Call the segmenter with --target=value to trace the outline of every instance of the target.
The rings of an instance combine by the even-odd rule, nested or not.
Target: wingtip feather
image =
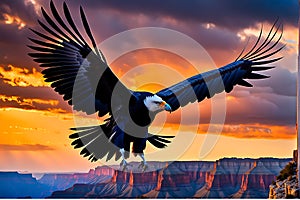
[[[253,87],[253,85],[246,81],[242,79],[236,84],[246,87]]]
[[[259,74],[253,73],[251,73],[247,75],[246,74],[245,78],[250,79],[264,79],[269,78],[272,76]]]

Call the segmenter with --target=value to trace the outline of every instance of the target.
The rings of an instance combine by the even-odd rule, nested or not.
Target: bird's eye
[[[153,102],[156,104],[160,104],[162,102],[156,101]]]

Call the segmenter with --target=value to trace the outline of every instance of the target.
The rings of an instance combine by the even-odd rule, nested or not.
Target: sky
[[[263,24],[264,39],[277,17],[283,25],[283,34],[280,44],[287,44],[279,54],[283,59],[275,63],[276,68],[263,73],[272,76],[267,80],[251,81],[253,88],[235,87],[231,93],[217,95],[213,98],[186,107],[171,114],[163,113],[158,116],[150,130],[155,133],[173,135],[177,136],[169,147],[161,151],[147,146],[146,157],[150,160],[166,160],[172,158],[178,160],[215,160],[225,157],[257,158],[262,157],[292,157],[292,152],[296,147],[296,82],[298,47],[298,0],[251,0],[237,1],[233,0],[187,1],[143,1],[133,0],[124,2],[120,0],[101,1],[66,0],[76,24],[80,24],[79,8],[80,4],[84,9],[95,38],[109,62],[112,69],[130,89],[157,91],[193,75],[232,63],[245,46],[249,37],[249,46],[253,45]],[[32,51],[26,45],[32,44],[27,37],[35,37],[29,28],[40,30],[36,19],[42,19],[40,8],[42,5],[50,14],[50,1],[34,0],[2,0],[0,4],[0,28],[1,32],[0,43],[0,115],[1,119],[0,134],[0,170],[5,171],[13,170],[35,172],[52,171],[86,171],[104,163],[91,163],[79,155],[79,151],[72,148],[68,137],[71,132],[69,128],[79,124],[96,124],[98,119],[94,116],[86,116],[79,112],[74,113],[69,105],[44,80],[39,66],[27,54]],[[117,41],[121,33],[130,30],[145,30],[144,27],[154,27],[179,33],[187,39],[182,41],[167,35],[162,35],[158,42],[153,35],[134,34]],[[224,123],[213,123],[212,116],[216,113],[224,114]],[[195,49],[185,45],[187,40],[199,44],[201,48]],[[62,14],[62,1],[53,1]],[[145,47],[145,43],[150,47],[125,51],[132,47]],[[158,46],[163,48],[153,48]]]

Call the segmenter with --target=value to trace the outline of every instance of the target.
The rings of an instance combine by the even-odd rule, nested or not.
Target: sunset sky
[[[287,45],[279,54],[283,59],[275,63],[276,68],[263,73],[272,76],[267,80],[250,81],[254,86],[253,88],[235,87],[231,93],[217,95],[211,100],[206,100],[186,107],[171,114],[163,113],[158,116],[150,130],[154,133],[177,136],[169,147],[164,150],[153,149],[148,144],[146,157],[150,160],[215,160],[225,157],[249,157],[253,158],[264,157],[292,157],[292,152],[296,147],[296,82],[298,47],[298,0],[248,0],[238,1],[234,0],[180,1],[164,0],[140,1],[136,0],[128,1],[117,0],[107,1],[95,1],[73,0],[66,1],[74,19],[81,29],[79,6],[83,7],[96,40],[110,63],[113,70],[130,89],[157,91],[198,73],[223,66],[235,60],[250,38],[249,45],[255,43],[263,23],[264,38],[276,19],[283,24],[283,36],[280,43]],[[68,128],[83,124],[96,124],[98,119],[94,116],[85,116],[81,113],[73,113],[72,108],[51,88],[49,83],[44,82],[40,67],[27,54],[32,51],[25,45],[32,44],[26,37],[36,37],[28,28],[40,29],[36,20],[41,18],[40,6],[43,6],[49,14],[49,0],[5,0],[0,2],[0,45],[0,115],[1,119],[0,132],[0,171],[16,170],[33,172],[86,171],[104,163],[91,163],[79,155],[79,151],[72,148],[68,136],[72,133]],[[152,41],[152,36],[137,35],[130,40],[119,41],[109,46],[111,39],[117,40],[115,35],[125,31],[145,27],[156,27],[179,32],[199,44],[207,57],[200,56],[195,49],[186,47],[176,40],[163,44],[157,41]],[[146,42],[151,48],[139,49],[120,55],[116,58],[112,56],[131,45],[144,47]],[[224,124],[211,123],[212,114],[218,111],[226,116]],[[62,10],[62,1],[53,1],[60,12]],[[158,45],[163,45],[173,52],[162,49],[152,48]],[[225,112],[216,109],[220,105],[225,106]],[[167,36],[162,36],[162,41],[169,41]],[[192,57],[182,57],[181,51]],[[213,130],[222,130],[220,134]]]

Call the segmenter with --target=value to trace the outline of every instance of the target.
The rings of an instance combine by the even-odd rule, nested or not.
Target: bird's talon
[[[122,171],[128,170],[128,166],[131,166],[125,161],[127,160],[122,160],[121,164],[120,162],[120,167]]]
[[[144,162],[143,161],[139,164],[138,169],[140,169],[141,168],[144,173],[148,167],[148,165]]]
[[[145,163],[142,169],[143,173],[144,172],[148,169],[148,165],[146,164]]]
[[[143,163],[144,162],[141,162],[138,167],[139,170],[141,167],[142,167]]]

